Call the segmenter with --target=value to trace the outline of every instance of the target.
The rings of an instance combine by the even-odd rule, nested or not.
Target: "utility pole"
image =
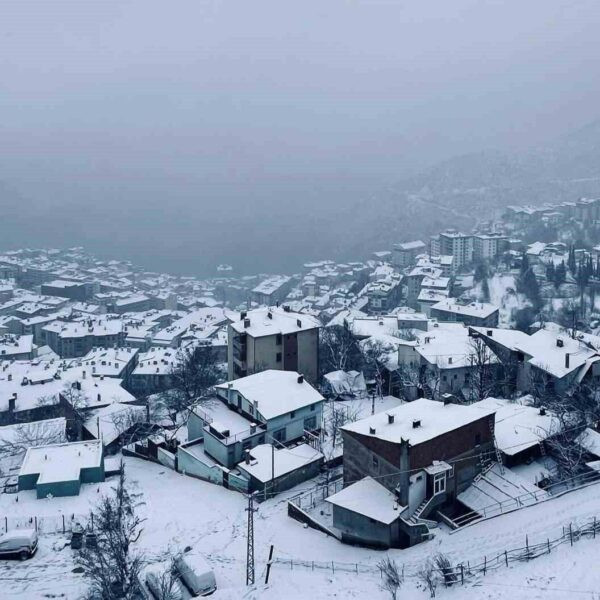
[[[253,508],[253,502],[254,494],[253,492],[248,495],[248,506],[245,510],[248,512],[247,535],[247,556],[246,579],[246,585],[253,585],[255,581],[254,552],[254,513],[257,509]]]
[[[275,473],[274,465],[275,457],[275,452],[274,443],[271,443],[272,451],[272,467],[271,472],[272,476],[271,483],[271,497],[275,496],[274,495],[273,489],[274,487]]]

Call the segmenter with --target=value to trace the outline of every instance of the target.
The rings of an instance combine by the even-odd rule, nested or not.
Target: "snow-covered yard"
[[[246,501],[242,495],[174,472],[162,466],[128,457],[125,461],[127,477],[139,502],[141,515],[147,519],[139,544],[150,558],[162,556],[168,549],[181,549],[188,545],[200,547],[215,568],[219,589],[214,598],[296,598],[310,596],[317,598],[364,597],[385,598],[376,573],[357,573],[301,568],[280,564],[273,567],[269,586],[259,585],[253,591],[245,587]],[[526,533],[531,544],[559,535],[562,527],[600,514],[599,487],[594,485],[553,500],[471,526],[453,533],[442,525],[433,540],[406,550],[391,550],[388,554],[405,567],[407,573],[413,573],[435,552],[444,552],[455,562],[478,561],[484,556],[524,545]],[[375,566],[387,553],[343,544],[320,532],[307,528],[287,516],[287,498],[310,486],[309,482],[258,506],[255,518],[257,582],[263,581],[269,546],[273,544],[277,558],[326,562],[330,561]],[[598,589],[600,577],[592,562],[600,549],[600,540],[578,541],[573,549],[562,547],[555,552],[567,569],[557,569],[555,555],[539,558],[526,565],[513,566],[457,590],[438,590],[438,596],[452,598],[534,598],[519,587],[531,577],[538,587]],[[42,536],[39,554],[27,563],[0,563],[0,578],[15,597],[26,598],[56,597],[78,599],[83,584],[79,575],[73,573],[72,551],[68,548],[55,552],[64,537],[60,535]],[[21,492],[17,504],[13,495],[0,495],[0,512],[9,515],[56,514],[60,511],[85,512],[113,483],[107,482],[101,485],[82,486],[82,496],[72,498],[36,500],[33,494]],[[405,594],[407,598],[427,598],[427,594],[417,588],[415,578],[407,578]],[[508,584],[517,586],[508,590]]]

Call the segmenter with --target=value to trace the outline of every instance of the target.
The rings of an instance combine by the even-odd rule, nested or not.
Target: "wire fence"
[[[34,529],[40,534],[46,534],[69,533],[75,530],[94,530],[94,519],[93,512],[85,515],[81,514],[69,514],[46,516],[32,516],[10,517],[8,516],[0,517],[0,527],[3,532],[7,532],[20,529]]]
[[[535,543],[530,543],[529,536],[525,534],[525,546],[505,550],[481,557],[474,561],[453,562],[448,555],[448,566],[439,567],[435,563],[428,569],[447,585],[463,584],[469,580],[479,576],[483,576],[516,562],[526,562],[550,553],[559,546],[566,544],[571,547],[579,540],[585,538],[594,539],[600,536],[600,520],[594,517],[581,526],[571,523],[566,527],[562,527],[561,535]],[[291,570],[301,569],[306,570],[327,570],[333,574],[337,573],[374,574],[383,577],[382,568],[377,564],[349,563],[334,561],[318,561],[278,557],[271,560],[274,566]],[[425,565],[419,568],[406,571],[402,568],[405,578],[422,578],[421,572]]]
[[[288,501],[290,502],[302,510],[307,510],[315,507],[319,503],[323,501],[328,497],[342,490],[343,486],[343,479],[337,479],[329,483],[316,486],[311,490],[305,493],[293,497]]]

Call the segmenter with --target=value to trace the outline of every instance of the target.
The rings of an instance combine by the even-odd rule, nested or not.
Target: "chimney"
[[[297,319],[297,325],[300,329],[302,327],[302,323],[300,319]]]
[[[369,432],[371,435],[375,435],[376,433],[376,429],[373,427],[369,427]]]
[[[448,359],[448,364],[452,364],[453,362],[453,358],[451,355]]]
[[[545,416],[546,414],[546,408],[545,406],[541,406],[539,410],[539,415],[541,416]]]
[[[8,408],[9,412],[14,412],[16,408],[17,393],[15,392],[11,398],[9,398],[8,403]]]
[[[268,311],[267,315],[269,319],[271,319],[272,321],[273,316],[271,311]]]
[[[565,353],[565,368],[570,368],[570,355],[569,353]]]
[[[487,335],[488,337],[492,337],[493,335],[493,330],[489,329],[488,331],[487,329]]]
[[[247,316],[247,312],[246,311],[242,311],[241,313],[240,311],[240,320],[244,320]]]
[[[564,345],[564,343],[562,339],[561,338],[557,338],[556,342],[556,346],[560,348],[562,348]]]
[[[412,425],[413,429],[417,429],[417,428],[421,427],[421,421],[419,420],[413,420]]]
[[[100,401],[101,401],[101,395],[99,392],[97,395],[97,400]]]
[[[244,328],[249,328],[250,326],[250,318],[244,318]]]
[[[250,433],[253,434],[256,432],[256,425],[255,423],[251,423],[250,426]]]
[[[248,465],[250,464],[250,453],[249,449],[246,449],[245,452],[245,464]]]
[[[297,383],[302,384],[304,381],[304,377],[301,373],[297,378]]]
[[[389,414],[389,412],[387,416],[388,418],[388,424],[393,424],[395,416],[393,414]]]

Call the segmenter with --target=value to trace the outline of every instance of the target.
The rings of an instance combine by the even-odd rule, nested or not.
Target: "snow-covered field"
[[[337,540],[302,525],[287,516],[287,499],[309,483],[258,506],[255,518],[256,588],[245,587],[246,501],[240,494],[178,474],[164,467],[128,457],[125,461],[127,476],[141,506],[140,514],[147,519],[139,544],[149,557],[159,557],[169,549],[178,550],[188,545],[200,547],[214,567],[219,587],[214,597],[220,599],[255,598],[387,598],[379,586],[379,576],[375,574],[306,569],[279,564],[273,566],[269,586],[262,584],[269,547],[273,543],[277,558],[326,562],[333,561],[374,566],[385,556],[383,552],[340,544]],[[526,533],[531,544],[560,535],[563,526],[600,515],[600,494],[598,484],[550,501],[474,525],[454,533],[444,528],[437,529],[434,540],[406,550],[393,550],[388,553],[404,566],[407,574],[412,574],[435,552],[444,552],[454,561],[476,562],[489,555],[524,545]],[[599,597],[590,594],[600,589],[600,574],[595,564],[600,548],[600,539],[578,541],[572,550],[565,544],[549,556],[501,570],[456,589],[438,589],[438,597],[457,598],[523,598]],[[71,548],[59,549],[66,539],[61,534],[41,537],[40,550],[33,560],[23,563],[1,561],[0,578],[7,598],[79,598],[84,587],[80,576],[71,572],[74,566]],[[12,495],[0,495],[0,515],[58,514],[59,508],[66,512],[84,512],[112,482],[100,485],[82,486],[83,494],[76,498],[36,500],[32,493],[20,493],[18,504]],[[415,577],[407,577],[402,598],[427,598],[429,594],[418,588]]]

